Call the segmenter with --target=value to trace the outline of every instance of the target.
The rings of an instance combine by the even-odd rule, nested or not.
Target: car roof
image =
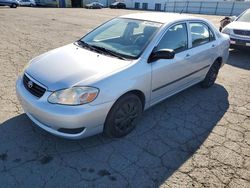
[[[176,13],[169,13],[155,12],[151,12],[149,13],[137,13],[120,16],[121,18],[125,18],[136,19],[149,21],[163,23],[169,23],[175,21],[192,20],[200,20],[205,21],[205,19],[200,18],[184,14]]]

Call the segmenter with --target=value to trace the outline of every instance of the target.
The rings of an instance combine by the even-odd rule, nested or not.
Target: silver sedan
[[[103,132],[112,137],[122,137],[131,132],[134,128],[143,111],[169,97],[195,84],[200,83],[202,87],[207,88],[213,85],[220,69],[228,59],[229,37],[221,33],[207,20],[180,14],[158,13],[136,13],[115,18],[98,27],[74,43],[50,51],[31,60],[25,68],[23,74],[17,79],[16,86],[17,95],[25,112],[32,121],[41,128],[55,135],[71,139],[77,139]]]

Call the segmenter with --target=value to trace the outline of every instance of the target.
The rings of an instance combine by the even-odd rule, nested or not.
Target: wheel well
[[[136,95],[140,99],[142,103],[143,109],[144,111],[145,101],[145,96],[143,92],[139,90],[132,90],[130,91],[129,91],[125,93],[121,96],[118,98],[109,111],[105,119],[105,123],[104,126],[105,126],[107,119],[108,115],[116,102],[122,97],[127,94],[132,94]]]
[[[123,94],[121,97],[124,95],[129,94],[133,94],[140,98],[141,102],[142,102],[143,108],[144,110],[145,102],[145,96],[143,92],[139,90],[133,90],[129,91]]]
[[[218,57],[215,61],[215,63],[218,63],[221,68],[222,62],[222,57]]]

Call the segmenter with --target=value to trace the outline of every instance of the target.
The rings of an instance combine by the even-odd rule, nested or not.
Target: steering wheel
[[[138,45],[138,41],[142,40],[144,37],[144,35],[140,35],[137,37],[136,38],[133,43],[133,45]]]

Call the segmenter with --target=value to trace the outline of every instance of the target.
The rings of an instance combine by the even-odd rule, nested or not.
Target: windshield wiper
[[[128,60],[128,59],[119,54],[115,52],[113,52],[113,51],[103,47],[92,45],[89,44],[83,41],[79,40],[78,42],[77,40],[77,44],[83,47],[87,47],[87,48],[98,52],[104,54],[102,53],[108,54],[123,60]]]
[[[128,60],[128,59],[117,53],[113,51],[103,47],[92,45],[90,45],[94,48],[100,50],[103,52],[118,58],[124,60]]]
[[[98,51],[101,51],[97,49],[91,45],[83,41],[80,40],[76,42],[78,46],[79,45],[83,47],[85,47],[92,50],[100,52]]]

